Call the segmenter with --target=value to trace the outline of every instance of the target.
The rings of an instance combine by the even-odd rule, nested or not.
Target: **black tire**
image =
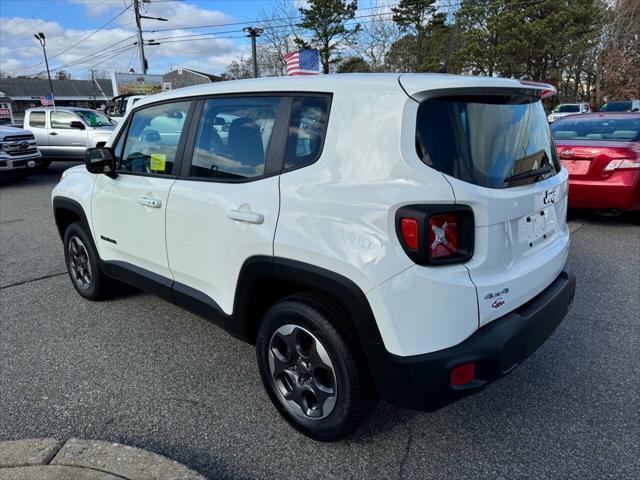
[[[311,438],[322,441],[335,441],[351,434],[371,416],[378,402],[378,396],[373,385],[368,367],[354,338],[345,327],[341,312],[322,299],[309,295],[296,295],[284,299],[270,308],[262,320],[256,341],[257,361],[264,386],[273,404],[283,417],[295,428]],[[321,352],[329,362],[314,363]],[[310,361],[299,354],[302,343]],[[330,395],[331,390],[333,394],[320,405],[322,396]],[[280,370],[285,364],[290,365],[287,369]],[[285,395],[290,395],[290,400],[285,399]],[[316,399],[314,391],[320,394]],[[314,351],[319,355],[308,354]]]
[[[63,242],[64,248],[65,260],[70,278],[75,289],[81,296],[89,300],[99,300],[107,298],[112,294],[115,281],[105,275],[100,268],[99,263],[99,259],[93,243],[84,230],[81,221],[70,223],[65,232]],[[89,273],[87,275],[79,274],[78,272],[83,270]],[[78,264],[82,264],[79,269]],[[78,252],[77,256],[74,252]],[[78,258],[81,259],[79,263]]]
[[[51,160],[43,160],[43,162],[39,165],[38,169],[43,171],[47,169],[48,169],[51,164]]]

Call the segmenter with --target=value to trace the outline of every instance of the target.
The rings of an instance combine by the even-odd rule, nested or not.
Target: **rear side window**
[[[577,140],[600,141],[640,141],[640,116],[636,115],[630,115],[629,118],[609,118],[605,116],[593,118],[583,119],[568,118],[559,120],[553,124],[552,129],[553,136],[557,140]]]
[[[282,100],[280,97],[258,97],[242,96],[235,98],[216,98],[207,100],[204,105],[196,138],[189,176],[198,177],[240,180],[264,175],[268,151],[279,107]]]
[[[422,102],[418,109],[417,120],[416,143],[418,154],[425,164],[439,171],[463,181],[485,187],[497,189],[528,184],[550,177],[560,170],[559,164],[544,110],[538,98],[519,95],[488,95],[478,96],[463,95],[428,99]]]
[[[34,127],[40,128],[44,128],[45,126],[45,112],[31,112],[29,118],[29,126]]]
[[[614,102],[605,104],[601,109],[601,111],[614,112],[623,112],[632,110],[632,102]]]
[[[77,117],[69,113],[63,112],[50,112],[50,118],[51,128],[64,129],[72,129],[71,123],[75,121],[79,121]]]
[[[165,174],[171,174],[176,158],[179,143],[190,106],[190,102],[167,103],[144,108],[133,113],[124,143],[124,147],[119,160],[119,170],[152,175]],[[121,147],[117,145],[115,149],[117,153]],[[122,142],[122,136],[118,143]]]
[[[294,168],[313,163],[318,159],[321,153],[327,126],[330,100],[329,96],[302,96],[293,98],[292,110],[288,135],[285,162],[285,169]]]

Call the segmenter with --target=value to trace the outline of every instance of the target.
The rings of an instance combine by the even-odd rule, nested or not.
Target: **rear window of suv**
[[[425,164],[448,175],[469,183],[496,189],[529,184],[549,177],[557,173],[560,168],[545,113],[539,98],[514,94],[510,95],[466,95],[431,98],[422,102],[418,109],[417,120],[416,143],[418,154]]]
[[[632,108],[632,102],[614,102],[608,103],[603,106],[600,111],[605,112],[621,112],[630,111]]]

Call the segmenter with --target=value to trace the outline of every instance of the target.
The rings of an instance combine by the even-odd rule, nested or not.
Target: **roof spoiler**
[[[522,79],[519,80],[520,83],[529,87],[534,87],[538,92],[541,98],[543,99],[551,97],[557,94],[557,90],[553,85],[541,82],[534,81]]]

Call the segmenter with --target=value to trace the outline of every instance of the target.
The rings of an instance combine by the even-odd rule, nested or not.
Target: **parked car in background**
[[[590,107],[588,103],[561,103],[554,108],[547,118],[549,123],[552,123],[556,120],[565,116],[577,114],[581,114],[591,112]]]
[[[71,281],[80,296],[94,301],[105,295],[116,279],[136,285],[217,322],[234,335],[256,345],[259,371],[273,405],[295,428],[318,440],[336,440],[352,432],[371,415],[379,396],[396,405],[431,411],[479,390],[516,368],[552,334],[567,312],[574,295],[575,278],[566,268],[570,234],[566,223],[567,173],[560,165],[541,101],[554,87],[499,78],[427,74],[345,75],[275,78],[205,84],[149,96],[129,112],[105,147],[88,150],[85,165],[66,170],[51,197]]]
[[[640,113],[593,113],[584,115],[567,117],[557,121],[551,127],[560,160],[569,173],[569,206],[575,208],[586,208],[612,213],[625,210],[640,210]]]
[[[5,176],[9,174],[13,175],[22,176],[26,175],[33,171],[42,164],[42,157],[37,148],[34,136],[31,132],[18,128],[0,125],[0,175]]]
[[[89,109],[69,107],[41,107],[29,109],[25,112],[24,127],[34,134],[38,148],[44,157],[43,167],[47,167],[53,159],[83,160],[85,152],[88,148],[104,145],[112,134],[116,124],[101,112]]]
[[[640,112],[640,100],[634,99],[632,100],[618,100],[612,101],[607,103],[601,107],[600,112]]]
[[[135,103],[145,97],[145,95],[126,94],[114,97],[107,105],[104,113],[117,123],[126,115],[126,113],[132,109]]]

